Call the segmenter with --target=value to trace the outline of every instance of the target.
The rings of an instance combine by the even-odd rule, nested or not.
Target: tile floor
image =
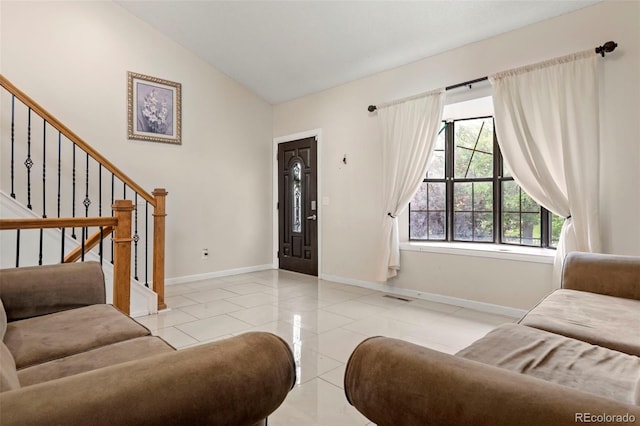
[[[166,286],[166,302],[170,310],[136,319],[175,347],[180,349],[254,330],[269,331],[282,337],[291,345],[297,365],[297,383],[280,408],[268,418],[271,426],[287,425],[304,426],[321,425],[336,426],[367,425],[372,424],[348,403],[343,392],[343,378],[346,361],[356,345],[369,336],[382,335],[401,339],[448,353],[455,353],[500,324],[513,321],[513,318],[488,314],[458,307],[421,300],[403,301],[387,297],[381,292],[327,281],[286,271],[269,270],[202,281]]]

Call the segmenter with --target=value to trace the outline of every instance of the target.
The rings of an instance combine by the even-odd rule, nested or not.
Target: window
[[[475,118],[455,120],[444,122],[438,136],[432,160],[426,177],[409,207],[409,234],[411,240],[454,241],[495,243],[542,247],[556,247],[564,219],[552,214],[540,206],[519,187],[503,163],[495,134],[493,116]]]
[[[300,161],[296,161],[293,166],[291,173],[293,185],[292,186],[292,195],[291,193],[292,201],[292,232],[296,233],[300,233],[302,230],[301,226],[302,216],[302,167]]]

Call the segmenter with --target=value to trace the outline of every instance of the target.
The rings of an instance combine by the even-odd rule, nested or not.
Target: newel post
[[[158,309],[161,310],[167,307],[164,300],[165,288],[164,290],[165,268],[165,237],[166,197],[168,193],[164,188],[156,188],[152,193],[155,199],[155,206],[153,214],[154,220],[153,251],[153,289],[156,293],[158,297]]]
[[[113,289],[113,303],[115,307],[128,315],[130,311],[131,260],[132,224],[132,212],[135,208],[130,200],[116,200],[112,207],[115,216],[117,220],[117,224],[113,234],[112,240],[114,244],[114,249],[113,262],[114,266]]]

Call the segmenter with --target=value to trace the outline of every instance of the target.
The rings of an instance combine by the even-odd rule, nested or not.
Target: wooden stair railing
[[[82,259],[82,255],[87,252],[93,249],[97,245],[99,244],[100,240],[105,238],[109,236],[113,231],[113,226],[107,226],[102,229],[102,231],[97,231],[86,239],[84,246],[84,251],[82,244],[74,249],[64,257],[63,263],[73,263],[78,261]]]
[[[108,227],[114,230],[112,239],[114,243],[115,254],[113,265],[114,269],[113,276],[113,305],[126,314],[130,313],[131,258],[131,243],[133,239],[131,231],[131,220],[132,212],[135,208],[130,200],[116,200],[112,207],[114,213],[114,217],[64,218],[46,218],[0,219],[0,230],[47,229],[53,228],[94,227]]]
[[[15,86],[0,73],[0,86],[7,90],[13,97],[23,103],[29,109],[29,113],[33,112],[42,118],[46,124],[50,125],[77,147],[87,154],[87,170],[89,156],[112,175],[112,201],[113,199],[113,181],[114,177],[124,184],[124,198],[128,198],[125,190],[130,189],[138,196],[152,206],[153,226],[152,277],[152,289],[158,294],[158,309],[165,309],[166,305],[164,300],[165,254],[165,237],[166,197],[168,193],[164,188],[157,188],[150,194],[71,130],[31,98]],[[86,239],[84,245],[93,247],[100,238],[94,234]],[[77,254],[69,254],[68,261],[77,261]],[[13,121],[12,123],[11,136],[13,145]],[[13,192],[13,163],[12,165],[12,190]],[[135,235],[134,239],[137,248],[137,240]],[[74,184],[75,182],[75,168],[74,170]],[[135,220],[137,229],[137,216]],[[115,263],[115,251],[113,260]]]

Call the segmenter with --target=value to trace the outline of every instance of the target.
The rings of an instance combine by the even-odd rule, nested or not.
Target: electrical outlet
[[[204,248],[202,251],[202,259],[208,259],[209,257],[209,253],[207,248]]]

